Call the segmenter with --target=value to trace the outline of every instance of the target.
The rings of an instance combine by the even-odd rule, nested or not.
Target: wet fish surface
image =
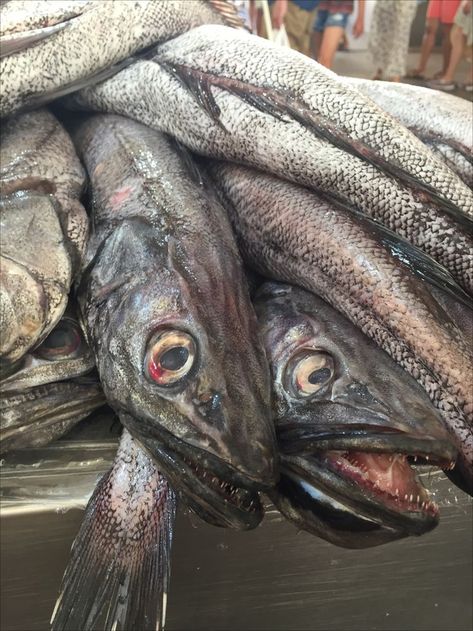
[[[85,181],[85,174],[68,135],[53,115],[44,109],[12,118],[3,125],[0,149],[0,183],[1,187],[0,214],[1,227],[0,234],[2,273],[0,292],[0,317],[2,329],[0,348],[0,364],[10,364],[15,362],[30,349],[41,343],[59,321],[66,307],[70,286],[79,268],[88,234],[88,218],[79,200]]]
[[[343,547],[357,548],[368,547],[412,535],[419,535],[432,529],[438,523],[438,509],[410,465],[419,462],[428,462],[449,468],[455,460],[456,450],[439,415],[420,386],[385,353],[348,320],[316,295],[291,285],[265,282],[253,298],[272,373],[274,418],[281,452],[281,479],[269,496],[287,518],[301,528]]]
[[[112,468],[99,482],[88,504],[80,530],[73,544],[70,562],[63,578],[61,590],[51,621],[53,631],[77,630],[126,631],[130,629],[153,631],[163,629],[170,572],[170,557],[176,509],[176,498],[166,479],[125,429]]]
[[[69,306],[65,314],[56,327],[41,345],[24,356],[15,364],[0,372],[0,452],[4,453],[14,449],[43,446],[60,437],[77,423],[106,402],[97,375],[92,372],[95,364],[93,356],[85,341],[73,309]]]
[[[409,240],[443,264],[465,288],[472,292],[473,247],[471,233],[473,210],[473,192],[416,137],[366,97],[308,58],[246,33],[218,26],[201,26],[161,46],[152,59],[140,61],[100,85],[84,89],[70,100],[78,107],[112,112],[132,117],[147,125],[171,134],[197,153],[254,166],[338,198],[372,217]]]
[[[157,2],[153,0],[126,0],[79,2],[54,2],[28,3],[12,0],[1,7],[0,18],[2,25],[0,32],[2,91],[0,98],[0,116],[7,116],[24,107],[33,108],[84,85],[103,73],[114,72],[113,68],[137,52],[159,42],[171,38],[202,23],[239,24],[234,6],[225,0],[174,0]]]
[[[80,309],[106,396],[128,430],[154,458],[173,486],[202,517],[219,524],[253,528],[263,518],[256,491],[271,486],[277,478],[277,456],[274,429],[270,414],[269,370],[260,339],[237,248],[226,214],[210,190],[205,189],[188,154],[167,137],[130,120],[115,116],[94,116],[76,132],[78,146],[91,180],[93,230],[78,293]]]
[[[470,343],[431,294],[424,279],[418,277],[402,259],[408,259],[410,246],[398,239],[399,254],[395,255],[391,246],[386,247],[375,224],[342,208],[326,202],[310,191],[247,168],[216,162],[210,170],[231,218],[245,262],[266,277],[293,283],[316,293],[345,315],[419,382],[439,410],[453,435],[461,455],[457,463],[463,471],[464,485],[471,490],[471,476],[473,457],[473,406],[471,388],[471,350]],[[442,288],[448,287],[448,279],[441,267],[437,273],[434,262],[425,257],[430,263],[432,278]],[[389,232],[391,240],[397,238]]]
[[[359,90],[374,101],[408,128],[425,143],[435,150],[471,189],[473,178],[473,132],[471,121],[473,111],[471,102],[454,95],[411,84],[377,81],[343,76],[343,81]]]

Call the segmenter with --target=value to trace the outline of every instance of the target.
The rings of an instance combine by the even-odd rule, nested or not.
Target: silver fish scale
[[[173,37],[186,30],[206,22],[222,23],[223,19],[210,5],[201,0],[169,0],[163,3],[152,0],[118,0],[108,1],[96,0],[86,11],[72,21],[69,26],[37,45],[1,59],[0,68],[2,79],[2,90],[0,96],[0,115],[5,116],[28,104],[31,98],[51,93],[53,99],[54,93],[66,84],[86,78],[125,59],[140,49]]]
[[[1,7],[0,12],[0,37],[10,33],[16,33],[50,26],[77,16],[93,4],[91,0],[51,0],[9,0],[9,2]]]
[[[473,398],[469,385],[472,381],[472,358],[466,342],[455,328],[444,325],[445,316],[419,282],[404,269],[372,235],[347,213],[330,207],[306,190],[245,168],[217,163],[210,168],[213,178],[224,197],[246,262],[267,276],[297,284],[317,293],[344,314],[409,372],[424,388],[433,402],[439,409],[461,448],[464,460],[471,469],[473,461]]]
[[[72,101],[78,106],[130,116],[151,127],[170,133],[196,152],[204,155],[245,163],[271,172],[309,187],[336,195],[349,202],[420,247],[448,268],[458,281],[468,288],[473,287],[473,247],[470,235],[459,230],[450,216],[426,203],[416,200],[413,191],[368,163],[318,138],[301,124],[286,117],[282,121],[249,105],[238,97],[218,89],[213,90],[215,100],[221,111],[220,120],[225,129],[211,119],[186,88],[163,67],[152,61],[141,61],[100,85],[82,90]]]
[[[412,134],[389,115],[355,89],[351,89],[334,74],[299,53],[276,46],[265,40],[221,26],[202,26],[161,47],[157,56],[159,60],[184,64],[206,72],[237,79],[251,85],[291,94],[295,99],[310,107],[312,111],[330,119],[333,124],[343,126],[344,130],[352,139],[364,142],[389,161],[394,161],[409,173],[432,186],[447,199],[452,201],[466,212],[473,215],[473,197],[471,191]],[[339,112],[344,112],[343,120]]]

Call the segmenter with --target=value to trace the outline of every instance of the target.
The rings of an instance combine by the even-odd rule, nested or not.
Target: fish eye
[[[307,349],[301,354],[299,354],[289,362],[286,368],[286,381],[292,392],[299,397],[307,397],[316,393],[329,383],[333,377],[334,373],[334,363],[331,355],[322,351],[312,351]]]
[[[79,326],[73,321],[66,319],[62,319],[59,323],[42,343],[33,353],[43,359],[52,361],[58,359],[62,359],[71,356],[77,356],[79,350],[82,344],[83,340]]]
[[[160,333],[151,340],[145,359],[145,372],[149,379],[161,386],[169,386],[174,385],[188,374],[195,363],[196,355],[196,346],[192,336],[183,331],[175,330],[169,330]]]

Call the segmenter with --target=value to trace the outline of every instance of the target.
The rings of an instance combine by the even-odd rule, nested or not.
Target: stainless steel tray
[[[173,552],[172,581],[168,604],[167,631],[188,630],[222,631],[259,630],[428,630],[471,631],[473,622],[472,539],[472,502],[440,474],[433,474],[429,486],[434,488],[442,506],[441,525],[432,533],[364,551],[343,550],[295,529],[269,505],[264,524],[254,531],[246,533],[228,531],[206,525],[184,510],[179,513]],[[110,436],[89,438],[79,434],[75,441],[63,441],[47,448],[12,454],[2,462],[1,563],[1,631],[46,631],[73,540],[78,529],[86,502],[98,477],[107,469],[113,457],[117,440]]]

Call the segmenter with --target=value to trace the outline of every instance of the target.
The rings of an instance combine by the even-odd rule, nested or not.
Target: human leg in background
[[[415,0],[403,0],[392,5],[392,20],[391,43],[388,53],[388,63],[385,69],[385,73],[388,80],[395,82],[399,82],[406,72],[406,64],[408,52],[411,26],[417,9],[417,5]]]
[[[320,48],[318,58],[318,62],[328,68],[332,68],[334,57],[344,33],[344,28],[339,26],[327,26],[324,30]]]
[[[439,24],[439,18],[427,18],[425,28],[422,44],[420,58],[417,67],[409,72],[407,76],[413,78],[424,78],[428,60],[430,56],[435,43],[436,36]]]

